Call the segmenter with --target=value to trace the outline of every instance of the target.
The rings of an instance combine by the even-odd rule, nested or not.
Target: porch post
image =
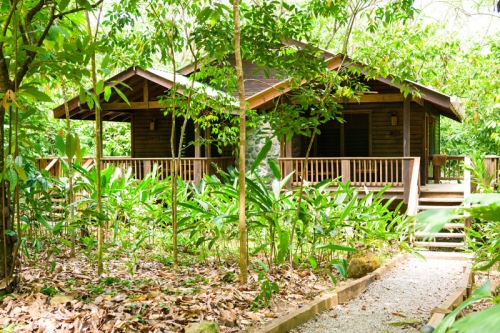
[[[286,160],[285,163],[284,173],[281,177],[285,177],[290,174],[293,170],[293,162],[290,160]],[[285,158],[292,158],[292,140],[288,141],[290,142],[285,142]],[[292,180],[290,179],[286,186],[289,190],[291,188],[292,184]]]
[[[404,99],[403,106],[403,133],[404,131],[403,140],[403,157],[410,157],[410,97],[408,96]],[[408,204],[409,195],[410,191],[410,183],[412,167],[413,162],[408,159],[403,159],[403,176],[404,196],[404,200],[405,204]]]
[[[194,181],[197,186],[201,180],[202,176],[201,163],[200,157],[201,159],[201,149],[199,140],[200,136],[200,129],[199,124],[195,124],[195,131],[194,135],[195,143],[194,151],[195,155],[194,166]]]
[[[404,101],[403,108],[403,112],[404,138],[403,157],[410,157],[410,97],[406,97]]]
[[[402,169],[403,174],[404,194],[404,203],[407,204],[409,203],[411,181],[413,170],[415,166],[414,159],[404,159],[403,162],[403,171]]]
[[[342,183],[347,184],[350,180],[350,159],[342,159],[341,162],[341,167]]]
[[[211,143],[207,143],[206,145],[205,143],[205,158],[210,158],[211,156]],[[208,140],[210,139],[210,130],[207,128],[205,131],[205,139]]]

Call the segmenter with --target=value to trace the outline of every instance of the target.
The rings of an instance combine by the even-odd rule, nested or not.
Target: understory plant
[[[467,242],[475,254],[473,269],[487,272],[493,267],[500,271],[500,240],[498,230],[500,230],[500,194],[494,193],[479,193],[468,196],[459,208],[442,209],[437,212],[424,211],[417,215],[418,220],[417,229],[431,234],[439,232],[445,224],[452,220],[461,220],[469,218],[475,223],[470,228],[466,230]],[[479,300],[490,296],[490,287],[489,282],[476,289],[473,295],[445,318],[443,322],[436,328],[436,332],[460,332],[467,333],[494,332],[499,326],[500,308],[498,304],[486,309],[466,316],[454,323],[456,316],[467,306]],[[500,298],[496,297],[492,302],[499,303]]]

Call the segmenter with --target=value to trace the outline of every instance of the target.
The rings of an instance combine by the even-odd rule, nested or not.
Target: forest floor
[[[123,256],[105,261],[105,274],[99,279],[95,265],[90,263],[85,255],[81,254],[72,259],[65,255],[58,256],[52,274],[44,267],[24,266],[19,273],[20,284],[14,293],[0,300],[0,329],[7,332],[181,332],[188,323],[205,320],[218,322],[223,333],[243,331],[254,325],[259,325],[297,309],[321,294],[335,288],[327,274],[314,273],[309,269],[291,269],[284,266],[274,270],[264,278],[279,285],[279,294],[274,294],[270,303],[252,307],[254,301],[261,291],[261,281],[258,273],[250,273],[248,286],[242,287],[238,282],[238,267],[236,263],[222,263],[209,260],[182,266],[176,272],[172,267],[151,259],[145,255],[139,257],[136,265],[131,264],[128,257]]]

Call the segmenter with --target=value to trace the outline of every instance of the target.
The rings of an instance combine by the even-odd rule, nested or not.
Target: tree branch
[[[85,10],[85,8],[80,7],[55,15],[56,6],[54,4],[50,9],[50,17],[48,22],[42,34],[37,40],[32,42],[32,46],[33,45],[40,47],[47,36],[47,35],[56,19],[59,19],[69,14],[74,13]],[[15,81],[20,84],[22,80],[28,71],[31,63],[34,60],[36,53],[32,51],[26,51],[26,57],[15,75]],[[45,0],[41,0],[37,5],[30,10],[26,17],[26,25],[29,27],[34,16],[42,9],[45,4]],[[95,3],[91,5],[91,8],[95,8],[105,0],[100,0]],[[22,40],[27,44],[28,40]],[[35,11],[35,7],[37,10]]]
[[[55,14],[55,19],[58,19],[69,14],[75,13],[81,11],[86,10],[86,8],[78,7],[71,10],[69,10],[65,12],[60,13],[56,15]],[[100,0],[95,3],[89,6],[93,9],[100,5],[105,0]]]
[[[17,0],[15,0],[13,1],[11,9],[5,21],[5,25],[2,34],[2,36],[6,36],[6,34],[8,30],[8,26],[10,25],[10,21],[15,11],[17,4]],[[3,45],[3,42],[1,43],[0,44],[0,49]]]
[[[42,44],[47,35],[55,20],[55,4],[54,6],[50,8],[50,18],[45,29],[42,34],[39,38],[37,42],[36,41],[36,46],[40,47]]]
[[[37,13],[41,11],[41,10],[45,4],[45,0],[40,0],[35,6],[30,9],[26,15],[26,22],[30,25],[33,18]]]

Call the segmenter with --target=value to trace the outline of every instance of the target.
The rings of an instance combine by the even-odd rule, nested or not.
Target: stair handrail
[[[59,160],[59,158],[55,158],[45,167],[45,171],[50,172],[50,171]],[[53,175],[56,176],[58,175]]]
[[[409,186],[410,186],[408,199],[407,206],[407,211],[409,216],[413,216],[417,214],[418,209],[418,205],[420,190],[420,157],[414,157],[413,163]]]

